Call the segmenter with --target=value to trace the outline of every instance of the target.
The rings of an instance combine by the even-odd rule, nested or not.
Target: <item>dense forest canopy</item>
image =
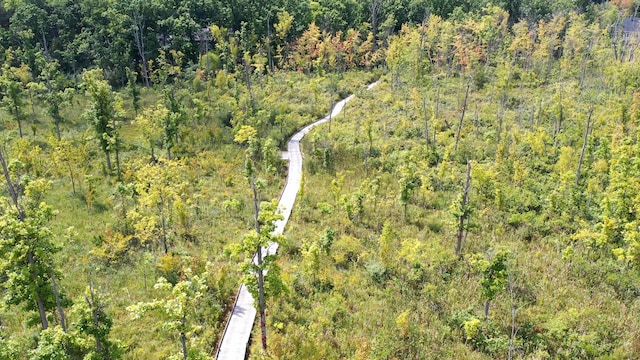
[[[343,113],[303,140],[305,159],[301,192],[277,256],[266,259],[267,352],[254,341],[250,356],[287,359],[496,358],[632,358],[640,352],[640,208],[640,86],[638,2],[630,1],[459,1],[427,0],[273,1],[7,0],[0,5],[0,161],[2,198],[0,210],[0,359],[203,359],[214,353],[240,281],[254,284],[253,250],[269,238],[275,203],[288,167],[280,154],[287,138],[302,126],[325,115],[336,100],[355,95]],[[367,93],[366,85],[377,79],[381,84]]]
[[[370,32],[376,41],[398,30],[405,24],[418,24],[431,14],[443,17],[458,17],[482,10],[490,1],[400,0],[356,0],[340,1],[332,0],[310,1],[165,1],[161,0],[147,1],[94,0],[80,1],[38,1],[6,0],[0,7],[0,48],[19,51],[18,59],[35,69],[35,52],[41,51],[59,62],[64,73],[78,74],[82,69],[98,66],[105,70],[108,78],[114,85],[126,82],[125,68],[131,68],[145,76],[149,60],[154,59],[163,51],[167,53],[174,51],[184,54],[184,65],[197,63],[200,56],[209,50],[218,49],[218,55],[225,64],[240,62],[245,53],[268,55],[270,64],[287,69],[287,62],[277,48],[285,48],[302,34],[312,22],[323,32],[348,36],[348,30],[358,31],[361,38],[365,40]],[[534,24],[541,19],[549,19],[552,14],[571,10],[590,11],[597,2],[586,0],[538,1],[497,1],[492,4],[507,9],[511,23],[524,19]],[[231,47],[226,55],[221,53],[223,47]]]

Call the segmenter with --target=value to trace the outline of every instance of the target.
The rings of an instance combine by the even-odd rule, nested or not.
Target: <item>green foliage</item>
[[[21,185],[25,186],[23,202],[17,210],[13,208],[5,208],[0,218],[0,254],[3,259],[0,263],[0,272],[3,276],[4,302],[10,305],[19,305],[26,311],[44,311],[53,309],[55,305],[53,290],[51,286],[51,274],[55,272],[53,259],[53,255],[61,249],[53,243],[53,235],[47,224],[55,214],[54,210],[41,200],[50,182],[43,180],[27,181]],[[38,308],[37,303],[41,304],[42,308]],[[55,277],[60,277],[59,272]]]
[[[274,201],[270,202],[262,202],[260,205],[260,210],[258,214],[258,221],[260,230],[259,234],[254,230],[245,235],[239,250],[245,255],[245,261],[241,263],[240,270],[244,273],[243,282],[255,298],[258,299],[258,280],[256,275],[259,270],[264,274],[264,284],[265,295],[270,298],[276,298],[287,291],[286,287],[281,278],[279,265],[276,262],[276,255],[271,255],[263,256],[260,266],[255,260],[255,254],[258,248],[266,248],[273,242],[277,242],[281,241],[281,235],[274,234],[275,226],[274,222],[283,218],[283,216],[277,212],[277,202]]]
[[[125,358],[156,358],[180,354],[175,343],[166,341],[171,335],[161,329],[161,311],[132,323],[125,310],[130,304],[161,297],[151,287],[151,279],[161,276],[176,284],[183,280],[183,269],[186,263],[197,273],[202,273],[205,260],[210,262],[207,294],[199,310],[190,309],[188,316],[203,319],[196,337],[188,341],[188,354],[195,358],[213,351],[241,276],[235,261],[224,255],[223,249],[237,244],[246,228],[251,209],[242,170],[244,157],[241,146],[233,142],[231,119],[243,117],[248,91],[242,82],[237,82],[233,69],[203,78],[200,91],[190,87],[192,70],[164,67],[173,73],[167,76],[165,89],[139,88],[139,112],[136,116],[130,88],[109,87],[127,82],[108,67],[93,72],[82,90],[75,93],[65,89],[73,84],[71,64],[46,57],[30,63],[32,85],[23,95],[25,113],[34,113],[34,135],[18,139],[14,120],[2,127],[6,149],[13,159],[7,166],[28,216],[46,212],[45,202],[62,209],[49,220],[42,222],[46,242],[34,241],[36,236],[19,240],[31,247],[46,246],[34,263],[43,274],[20,289],[25,301],[16,306],[6,303],[0,309],[2,324],[1,350],[11,359],[25,358],[37,345],[38,328],[29,325],[37,323],[36,303],[27,292],[38,287],[50,328],[59,323],[51,281],[51,268],[55,269],[56,279],[67,321],[68,337],[60,340],[71,358],[100,358],[95,337],[87,331],[105,333],[111,318],[109,333],[100,344],[114,343],[112,358],[117,352]],[[280,72],[254,80],[254,110],[261,113],[252,118],[263,122],[257,128],[260,139],[255,145],[255,167],[262,196],[276,197],[282,187],[284,164],[279,158],[278,142],[328,107],[329,80],[320,78],[314,80],[317,99],[313,102],[309,79],[302,74]],[[104,152],[93,122],[88,119],[100,107],[93,94],[108,95],[112,117],[105,123],[109,131],[119,128],[108,137],[111,161],[118,152],[122,179],[105,177]],[[48,111],[46,76],[51,75],[52,89],[67,97],[59,104],[61,139],[57,139],[53,127],[54,113]],[[2,235],[2,265],[24,266],[24,249]],[[273,268],[267,274],[268,294],[276,294],[290,285],[269,258],[265,266]],[[84,290],[88,281],[110,299],[97,301],[97,307],[85,306]],[[12,226],[3,226],[0,232],[13,232],[16,215],[9,201],[3,200],[1,218]],[[174,110],[172,159],[166,154],[165,119],[171,115],[170,105]],[[361,83],[360,75],[345,73],[342,79],[335,79],[339,87],[348,88],[342,82]],[[0,281],[2,298],[13,296],[4,286],[23,285],[9,281]],[[104,322],[92,323],[92,308],[104,312]],[[26,282],[29,270],[15,272],[12,267],[11,273]],[[48,183],[54,191],[42,192]],[[168,254],[163,256],[165,235]],[[173,61],[172,54],[167,50],[167,61]],[[29,220],[22,227],[34,228]],[[14,60],[10,65],[16,67],[21,64]],[[9,279],[4,271],[1,279]]]
[[[490,301],[496,298],[497,293],[505,289],[507,282],[507,265],[508,253],[499,250],[490,261],[481,264],[482,274],[483,276],[481,281],[482,295]]]
[[[104,78],[102,69],[87,70],[83,74],[83,84],[88,96],[90,99],[90,105],[84,115],[88,121],[93,125],[97,139],[101,149],[106,155],[108,169],[111,170],[111,165],[110,154],[116,150],[117,142],[117,133],[116,122],[121,115],[116,107],[116,99],[111,87]]]
[[[130,98],[131,98],[132,106],[137,116],[140,107],[140,91],[136,84],[137,78],[137,74],[133,71],[128,68],[126,69],[127,85],[128,89]]]
[[[1,80],[3,142],[15,160],[8,167],[20,193],[38,177],[50,181],[54,191],[46,193],[30,189],[35,210],[45,201],[61,210],[52,220],[31,226],[12,223],[10,206],[2,206],[3,233],[31,227],[21,243],[40,243],[36,226],[44,228],[42,278],[20,289],[42,285],[49,321],[57,322],[49,277],[51,267],[59,273],[59,287],[76,299],[67,336],[52,327],[42,334],[28,325],[35,301],[1,307],[0,358],[97,356],[95,336],[78,328],[104,335],[111,317],[109,339],[121,339],[125,358],[183,358],[178,342],[185,333],[188,357],[201,358],[213,351],[241,272],[225,250],[238,249],[248,260],[267,237],[260,231],[239,242],[251,222],[251,196],[242,177],[253,178],[261,199],[278,197],[285,168],[278,151],[292,131],[323,115],[339,95],[357,94],[344,113],[332,119],[331,130],[314,129],[305,146],[305,193],[293,214],[286,243],[289,251],[266,261],[268,294],[292,289],[269,299],[270,355],[281,358],[633,358],[640,346],[637,338],[638,252],[637,185],[638,67],[635,61],[635,40],[619,33],[626,10],[610,4],[564,2],[498,2],[503,9],[483,2],[401,1],[291,3],[211,2],[54,2],[8,2],[0,31],[0,47],[4,52]],[[187,261],[195,274],[206,273],[206,288],[188,308],[186,327],[160,304],[133,323],[124,309],[130,304],[175,301],[174,288],[191,278],[182,270]],[[451,214],[473,218],[462,227],[474,226],[464,241],[467,254],[484,254],[504,248],[509,258],[459,257],[451,250],[457,225],[450,222]],[[99,327],[92,322],[92,308],[82,300],[88,278],[110,292]],[[2,263],[24,266],[23,248],[3,238]],[[457,200],[469,160],[474,164],[468,207]],[[473,82],[456,152],[453,141],[469,76]],[[104,177],[104,155],[120,159],[121,179]],[[99,66],[83,91],[71,91],[81,70]],[[386,69],[390,72],[372,92],[363,92],[364,81],[378,78]],[[160,275],[167,279],[163,289],[151,289],[146,280]],[[34,130],[18,141],[16,118]],[[491,299],[491,319],[482,320],[481,303]],[[212,41],[194,34],[203,27],[209,27]],[[379,67],[370,73],[349,73],[346,69]],[[4,272],[0,284],[13,287],[12,278]],[[57,140],[51,136],[53,123],[62,126]],[[247,261],[248,280],[255,279],[255,268]],[[594,109],[590,130],[585,125],[589,109]],[[150,69],[154,87],[145,82]]]
[[[75,301],[72,311],[77,319],[73,325],[76,329],[78,333],[91,339],[92,346],[85,352],[84,359],[89,360],[96,360],[121,359],[123,355],[124,350],[122,346],[119,342],[111,340],[110,335],[113,323],[113,319],[105,312],[106,300],[103,296],[94,293],[93,287],[87,287],[82,299]]]
[[[1,104],[3,109],[12,116],[17,123],[20,137],[22,137],[22,123],[26,120],[26,116],[24,108],[25,106],[23,99],[24,84],[20,80],[16,72],[25,71],[29,71],[28,67],[24,65],[20,68],[10,67],[5,63],[2,70],[2,77],[0,77],[0,87],[2,88],[4,95]]]
[[[66,352],[66,346],[69,336],[58,326],[43,330],[40,334],[38,340],[38,346],[29,353],[29,359],[48,360],[65,360],[70,359],[69,355]]]
[[[192,309],[197,309],[206,293],[208,288],[206,281],[208,274],[204,273],[199,275],[193,274],[192,269],[188,268],[184,270],[184,278],[174,285],[168,282],[165,278],[161,277],[154,286],[154,289],[166,294],[163,298],[154,300],[150,302],[142,302],[132,305],[127,308],[134,320],[138,319],[143,316],[147,312],[156,310],[162,313],[163,317],[162,328],[170,333],[178,335],[181,340],[183,349],[182,355],[186,358],[198,359],[202,356],[199,351],[198,346],[198,335],[201,331],[201,326],[194,316]],[[188,350],[187,341],[189,342],[189,347],[193,346],[197,348]]]

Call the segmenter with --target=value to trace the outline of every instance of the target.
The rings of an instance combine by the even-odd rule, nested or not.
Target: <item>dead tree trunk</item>
[[[591,122],[592,116],[594,109],[593,104],[588,116],[584,134],[583,141],[577,169],[576,173],[575,184],[577,187],[579,184],[581,172],[581,168],[583,163],[584,156],[588,142],[589,134],[591,130]]]
[[[483,313],[485,321],[487,318],[488,320],[488,315],[490,307],[490,300],[485,300],[484,307],[484,311]]]
[[[52,267],[51,272],[51,278],[54,296],[55,297],[58,314],[60,318],[60,324],[62,329],[66,334],[67,330],[66,323],[66,319],[59,292],[57,287],[55,273]]]
[[[466,111],[468,100],[469,91],[471,83],[471,79],[469,79],[467,83],[465,97],[463,105],[461,117],[457,128],[455,141],[454,150],[455,151],[457,151],[460,137],[460,134],[464,118]]]
[[[132,11],[131,18],[133,25],[131,28],[137,50],[140,57],[141,63],[141,69],[144,83],[147,88],[149,88],[151,84],[150,83],[149,65],[146,57],[146,53],[144,41],[144,31],[145,25],[143,16],[135,11]]]
[[[114,117],[112,121],[112,122],[114,134],[114,147],[115,153],[116,169],[118,182],[122,180],[121,175],[121,169],[119,153],[119,145],[118,140],[116,119]]]
[[[425,8],[425,12],[421,26],[420,41],[419,48],[418,71],[418,75],[421,80],[424,75],[423,59],[424,55],[424,41],[426,33],[426,25],[429,18],[430,13],[428,8]]]
[[[164,253],[165,255],[168,254],[168,241],[167,237],[166,218],[164,211],[164,200],[162,196],[160,196],[159,199],[157,206],[160,213],[161,219],[162,238]]]
[[[429,124],[427,115],[426,102],[426,98],[423,98],[422,105],[423,114],[425,126],[425,138],[427,147],[428,147],[430,142],[429,129]]]
[[[465,185],[463,191],[463,196],[461,205],[461,211],[458,220],[457,242],[456,249],[456,255],[461,256],[462,245],[462,241],[467,227],[464,223],[468,221],[468,213],[467,209],[468,197],[471,181],[471,163],[472,162],[468,161],[467,166],[466,178]]]
[[[271,43],[271,34],[270,19],[271,13],[269,13],[267,17],[267,51],[270,74],[271,72],[273,75],[274,69],[274,63],[272,54]]]
[[[439,117],[439,107],[440,89],[440,84],[438,84],[436,96],[435,101],[435,113],[434,115],[436,119]]]
[[[181,324],[182,330],[180,333],[180,338],[182,349],[183,355],[183,359],[186,360],[188,359],[187,341],[186,332],[185,334],[186,322],[186,316],[184,313],[181,320]]]
[[[512,278],[511,274],[508,274],[508,286],[510,297],[511,318],[510,329],[509,343],[508,354],[508,359],[512,360],[515,350],[515,340],[518,330],[516,326],[516,317],[518,309],[516,308],[515,295],[515,289],[514,282]]]
[[[267,343],[266,320],[264,286],[264,276],[262,268],[263,259],[262,256],[262,246],[260,243],[256,250],[256,256],[258,272],[258,281],[259,303],[261,338],[262,347],[265,352],[267,351]],[[260,236],[259,210],[260,211],[258,200],[258,194],[254,177],[251,175],[250,180],[253,194],[254,210],[254,221],[256,233]]]
[[[96,302],[93,289],[93,286],[90,282],[89,288],[91,299],[89,299],[85,294],[84,298],[92,312],[92,317],[94,326],[99,327],[100,323],[99,319],[100,305]],[[96,349],[99,354],[102,354],[103,350],[103,345],[99,337],[93,334],[96,342]]]

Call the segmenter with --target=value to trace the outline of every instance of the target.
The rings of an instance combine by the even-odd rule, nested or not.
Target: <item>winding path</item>
[[[233,309],[226,326],[215,359],[224,360],[245,360],[246,352],[257,310],[254,306],[254,299],[244,284],[240,288]],[[352,99],[355,95],[350,96],[336,103],[329,115],[305,127],[292,136],[288,142],[287,158],[289,162],[286,184],[280,198],[278,208],[284,219],[275,222],[274,234],[282,234],[291,214],[300,185],[302,177],[302,156],[300,145],[302,138],[316,126],[327,122],[341,112],[348,101]],[[278,249],[278,243],[272,242],[263,252],[263,256],[275,254]],[[379,82],[375,82],[367,86],[367,91],[376,86]]]

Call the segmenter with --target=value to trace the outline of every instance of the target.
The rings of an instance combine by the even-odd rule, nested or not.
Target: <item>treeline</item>
[[[367,50],[374,51],[378,43],[405,24],[418,24],[431,14],[443,17],[460,17],[483,8],[489,1],[400,0],[296,1],[199,1],[87,0],[79,1],[16,0],[4,1],[0,8],[0,49],[4,51],[11,49],[16,53],[14,61],[28,64],[32,69],[36,67],[36,53],[40,51],[61,64],[63,73],[78,75],[84,68],[99,67],[104,69],[108,80],[114,85],[126,83],[126,69],[132,69],[147,86],[151,82],[149,69],[160,54],[174,52],[183,54],[183,66],[197,63],[202,55],[212,51],[217,59],[211,66],[233,68],[237,65],[242,68],[245,56],[261,55],[269,68],[296,68],[298,63],[287,58],[293,44],[313,23],[323,33],[339,37],[332,42],[367,42],[372,44]],[[567,0],[558,2],[536,1],[523,3],[511,0],[493,2],[508,11],[512,20],[526,19],[532,22],[548,17],[555,12],[578,8],[587,12],[595,2],[586,0]]]

